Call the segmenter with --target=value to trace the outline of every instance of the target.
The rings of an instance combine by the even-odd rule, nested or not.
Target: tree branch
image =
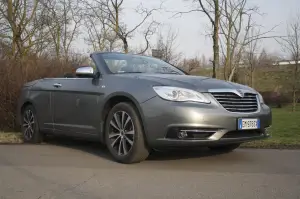
[[[209,13],[204,6],[202,0],[198,0],[201,7],[204,13],[206,14],[210,21],[213,26],[215,26],[215,22]]]

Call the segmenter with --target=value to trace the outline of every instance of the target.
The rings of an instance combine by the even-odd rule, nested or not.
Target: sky
[[[212,56],[212,41],[210,37],[206,36],[209,29],[209,22],[206,16],[202,13],[196,12],[182,15],[182,16],[173,17],[175,11],[184,11],[193,8],[192,0],[164,0],[163,8],[167,11],[156,12],[152,17],[161,23],[162,27],[160,31],[164,33],[170,26],[178,35],[176,41],[176,50],[183,53],[185,57],[203,56],[204,54],[207,58]],[[254,5],[258,6],[260,13],[264,14],[255,18],[257,24],[261,25],[261,30],[262,32],[270,30],[275,26],[277,27],[268,35],[275,35],[277,36],[286,35],[286,24],[296,13],[300,13],[300,0],[248,0],[249,6]],[[140,22],[141,18],[137,14],[133,12],[133,8],[137,7],[141,3],[148,8],[160,6],[161,0],[124,0],[124,15],[122,19],[128,26],[129,28]],[[265,48],[268,53],[283,54],[282,49],[275,39],[267,39],[260,42],[260,47]],[[129,42],[130,47],[137,47],[143,45],[144,41],[140,34],[137,32]],[[152,43],[156,43],[156,36],[151,38]],[[79,42],[84,45],[83,41]]]

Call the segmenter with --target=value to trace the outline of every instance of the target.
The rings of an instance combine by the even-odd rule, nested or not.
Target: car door
[[[30,95],[34,104],[39,122],[39,127],[42,131],[51,132],[53,131],[53,85],[55,81],[53,78],[47,78],[40,80],[30,91]]]
[[[100,129],[101,125],[100,120],[101,116],[100,109],[102,104],[103,98],[104,88],[102,87],[103,83],[102,79],[85,78],[81,78],[60,78],[54,83],[54,87],[56,87],[56,91],[53,94],[54,120],[54,128],[55,132],[65,133],[76,136],[79,135],[97,135]]]

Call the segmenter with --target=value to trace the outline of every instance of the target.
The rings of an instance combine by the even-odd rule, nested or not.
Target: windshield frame
[[[105,72],[107,74],[117,74],[115,75],[122,74],[131,74],[136,72],[126,72],[116,73],[115,73],[111,71],[105,60],[106,58],[107,60],[107,56],[111,56],[115,57],[116,56],[120,56],[120,60],[123,60],[121,59],[123,56],[127,57],[127,56],[131,57],[135,57],[140,58],[146,60],[153,60],[154,62],[161,63],[176,72],[172,73],[164,73],[156,72],[158,73],[144,72],[137,72],[135,73],[138,74],[164,74],[183,75],[188,75],[187,73],[175,66],[165,61],[154,57],[141,55],[131,54],[120,53],[114,52],[98,52],[100,53],[95,53],[91,54],[91,56],[96,63],[97,64],[95,65],[100,65],[100,69],[99,67],[98,68],[101,73]]]

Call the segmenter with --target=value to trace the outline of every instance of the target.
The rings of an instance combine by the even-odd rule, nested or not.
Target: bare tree
[[[124,0],[95,0],[104,5],[102,10],[107,16],[108,14],[109,18],[110,22],[106,24],[113,30],[114,30],[117,35],[122,42],[123,44],[123,48],[125,53],[128,53],[129,50],[128,39],[133,36],[133,35],[142,25],[146,23],[147,19],[156,11],[160,9],[161,8],[157,8],[149,9],[143,7],[142,4],[136,8],[135,12],[141,16],[141,21],[132,28],[129,29],[128,26],[121,21],[121,14],[123,7]],[[150,25],[145,33],[146,37],[145,38],[147,44],[148,44],[147,40],[148,40],[149,33],[151,33],[151,22]]]
[[[204,13],[209,20],[210,24],[212,27],[211,35],[213,42],[213,60],[211,61],[213,66],[213,72],[212,77],[216,79],[216,68],[219,68],[220,62],[220,51],[219,40],[220,20],[221,15],[220,4],[221,4],[219,0],[192,0],[193,3],[197,3],[197,7],[193,9],[186,11],[175,12],[177,13],[173,16],[180,15],[193,12],[200,12]],[[187,0],[185,1],[189,1],[191,0]]]
[[[118,42],[118,38],[113,30],[112,32],[111,29],[106,25],[96,18],[93,18],[88,16],[85,20],[85,25],[87,33],[87,37],[85,39],[88,45],[92,45],[93,51],[106,51],[110,52],[114,50],[116,47]]]
[[[32,53],[38,56],[42,56],[41,55],[45,56],[45,54],[49,54],[49,50],[51,50],[51,47],[53,43],[53,39],[51,37],[51,26],[50,28],[49,23],[50,17],[46,14],[48,13],[48,9],[45,5],[43,1],[40,1],[36,11],[35,16],[32,23],[32,27],[36,30],[32,32],[34,33],[33,37],[36,41],[30,50],[31,52]],[[32,43],[30,38],[28,43]]]
[[[81,11],[81,5],[79,0],[55,0],[57,1],[47,0],[43,5],[47,8],[44,14],[45,21],[49,29],[49,31],[52,40],[51,44],[53,45],[55,52],[57,58],[60,58],[63,53],[63,55],[65,60],[67,61],[69,56],[71,44],[73,43],[76,37],[79,33],[79,28],[81,24],[83,18],[83,14]]]
[[[221,39],[222,53],[225,61],[224,66],[224,79],[226,80],[233,81],[245,50],[249,45],[252,45],[258,40],[269,38],[275,38],[275,36],[269,36],[268,33],[272,32],[276,27],[275,25],[272,29],[265,32],[253,32],[260,26],[254,22],[253,17],[255,14],[259,14],[259,9],[255,6],[249,7],[246,0],[227,0],[222,2],[221,11],[220,29]]]
[[[259,54],[258,59],[258,64],[263,67],[268,67],[273,66],[273,63],[277,61],[278,61],[279,57],[274,54],[273,55],[268,53],[264,48],[263,48],[260,53],[257,54]]]
[[[146,45],[139,50],[137,54],[144,54],[151,48],[150,41],[149,42],[150,37],[154,35],[155,34],[158,27],[159,27],[160,23],[159,23],[155,21],[151,21],[147,28],[142,32],[142,34],[144,38]]]
[[[15,57],[22,58],[28,50],[30,48],[35,44],[33,36],[36,29],[32,23],[35,17],[36,12],[39,4],[39,0],[15,0],[17,1],[10,0],[5,1],[0,1],[0,38],[10,45],[9,53],[7,53],[10,58]]]
[[[119,43],[118,41],[119,39],[117,35],[113,29],[111,28],[112,26],[110,17],[112,17],[107,13],[102,11],[107,9],[106,8],[106,4],[102,1],[93,1],[91,2],[85,2],[86,6],[85,22],[85,26],[87,34],[87,36],[84,40],[88,43],[87,44],[92,46],[93,51],[114,51],[114,50],[119,48]]]
[[[202,54],[201,59],[201,66],[204,68],[206,68],[208,65],[206,57],[204,54]]]
[[[222,52],[225,60],[224,67],[224,78],[226,81],[229,77],[233,77],[232,72],[236,69],[232,67],[234,60],[232,59],[236,56],[237,57],[241,57],[237,52],[238,45],[240,41],[240,37],[243,25],[243,18],[245,11],[246,0],[234,1],[236,0],[222,1],[221,13],[222,15],[220,22],[221,32],[222,37],[221,42],[224,40],[224,44],[226,49],[222,48]],[[248,33],[249,27],[246,27],[246,31],[245,35],[249,34]],[[241,47],[240,50],[241,52]]]
[[[176,42],[178,34],[178,33],[173,31],[171,27],[169,27],[169,28],[166,35],[163,35],[161,31],[158,35],[156,46],[155,49],[159,50],[161,53],[161,59],[163,59],[165,61],[174,65],[177,65],[181,58],[182,54],[177,52],[176,51],[177,45],[176,47]]]
[[[293,67],[293,76],[292,83],[293,103],[293,111],[296,111],[296,107],[298,99],[297,97],[297,93],[299,85],[299,72],[300,52],[300,14],[299,12],[295,18],[295,19],[288,24],[287,29],[287,36],[282,38],[280,42],[287,53],[288,53],[295,63]]]
[[[260,57],[258,51],[259,46],[258,41],[259,40],[254,40],[248,44],[245,48],[244,58],[242,60],[244,64],[245,65],[246,65],[250,80],[250,86],[254,88],[255,87],[254,82],[255,79],[254,76],[255,69],[260,65]],[[254,28],[253,27],[250,31],[249,36],[255,35],[254,36],[260,35],[259,34],[259,30],[257,30]]]
[[[213,62],[212,60],[213,66],[213,73],[212,77],[215,78],[216,78],[216,68],[219,68],[219,60],[220,62],[219,53],[220,50],[219,45],[219,39],[220,19],[221,14],[220,9],[220,4],[219,0],[198,0],[202,10],[200,11],[204,12],[209,19],[210,22],[213,28],[212,34],[213,44]],[[204,3],[205,1],[206,5]]]
[[[193,58],[185,59],[181,62],[183,63],[181,64],[184,68],[187,73],[190,73],[196,69],[202,68],[201,67],[201,60],[197,59],[199,58],[197,57]]]

